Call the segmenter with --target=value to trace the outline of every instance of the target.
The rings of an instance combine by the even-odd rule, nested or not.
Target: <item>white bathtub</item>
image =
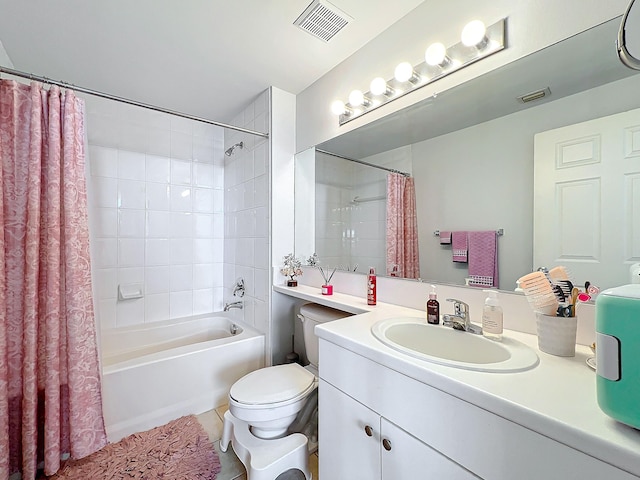
[[[103,409],[109,441],[114,442],[129,434],[149,429],[184,415],[201,413],[227,403],[227,396],[231,385],[242,376],[264,366],[264,336],[253,329],[232,321],[223,314],[211,314],[135,326],[103,330],[101,334],[101,347],[103,374]],[[237,334],[231,334],[233,324],[238,328]]]

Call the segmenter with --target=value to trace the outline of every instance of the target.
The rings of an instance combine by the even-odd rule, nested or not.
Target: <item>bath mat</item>
[[[110,444],[97,452],[83,459],[67,461],[57,474],[48,478],[54,480],[74,480],[103,479],[107,480],[136,479],[153,480],[157,479],[176,480],[214,480],[221,469],[219,459],[208,436],[194,415],[190,415],[172,421],[165,425],[143,432],[133,434],[116,443]]]

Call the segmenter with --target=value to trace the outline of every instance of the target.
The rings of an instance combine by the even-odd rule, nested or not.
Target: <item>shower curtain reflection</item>
[[[386,242],[386,275],[414,279],[419,278],[419,271],[418,238],[414,178],[392,173],[387,176],[387,219]]]

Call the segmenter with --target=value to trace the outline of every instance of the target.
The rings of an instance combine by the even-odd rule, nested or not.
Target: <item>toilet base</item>
[[[223,433],[220,442],[220,448],[222,452],[226,452],[230,442],[236,454],[247,470],[247,480],[273,480],[279,475],[291,469],[297,469],[301,471],[307,480],[313,480],[308,465],[309,452],[307,446],[308,441],[306,435],[295,433],[282,438],[272,439],[261,439],[251,434],[248,423],[238,419],[228,411],[224,415]]]

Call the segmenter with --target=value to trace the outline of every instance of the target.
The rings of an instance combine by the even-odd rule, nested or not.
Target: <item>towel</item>
[[[495,230],[489,231],[480,231],[468,232],[468,248],[470,285],[484,287],[498,287],[498,264],[497,241],[497,234]]]
[[[451,244],[451,232],[449,231],[441,231],[439,235],[440,237],[440,244]]]
[[[463,231],[456,231],[452,232],[451,236],[453,259],[452,257],[453,262],[457,262],[466,263],[467,261],[468,246],[467,233],[469,232]]]

